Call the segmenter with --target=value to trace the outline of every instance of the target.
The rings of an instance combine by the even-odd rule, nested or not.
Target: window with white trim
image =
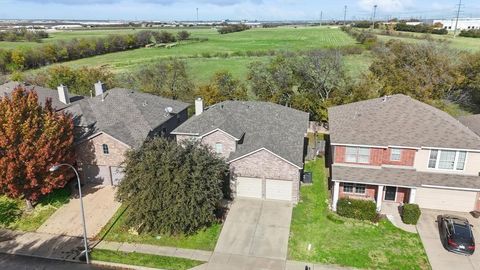
[[[366,185],[364,184],[345,183],[344,183],[343,184],[343,192],[345,193],[364,194],[365,194],[366,190]]]
[[[393,161],[400,161],[401,159],[401,149],[396,148],[392,148],[391,151],[390,156],[390,160]]]
[[[220,143],[216,143],[215,146],[215,152],[219,154],[223,153],[223,144]]]
[[[370,161],[370,148],[360,147],[346,147],[345,161],[347,162],[358,163],[369,163]]]
[[[466,157],[467,153],[465,151],[443,150],[433,150],[433,148],[430,152],[429,160],[428,164],[428,168],[436,169],[453,170],[464,170]]]
[[[109,148],[107,144],[102,144],[102,146],[103,154],[108,155],[109,153]]]

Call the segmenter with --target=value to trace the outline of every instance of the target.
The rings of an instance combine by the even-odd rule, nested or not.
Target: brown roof
[[[480,135],[480,114],[476,114],[476,115],[463,116],[458,118],[459,121],[463,124],[469,128],[474,132],[479,135]]]
[[[350,144],[380,146],[430,147],[469,149],[480,150],[480,137],[453,117],[446,113],[431,106],[404,95],[398,94],[385,98],[378,98],[329,108],[330,141],[334,144]]]
[[[385,167],[376,168],[358,167],[337,165],[333,165],[332,170],[333,180],[357,182],[399,186],[403,186],[420,187],[424,185],[439,186],[458,188],[480,189],[480,177],[473,175],[450,174],[440,173],[422,172],[411,169],[405,169]]]

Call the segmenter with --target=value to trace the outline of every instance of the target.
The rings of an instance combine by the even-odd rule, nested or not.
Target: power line
[[[457,32],[458,22],[460,14],[462,2],[463,1],[459,0],[458,8],[457,13],[455,25],[454,32],[454,39],[456,36]]]

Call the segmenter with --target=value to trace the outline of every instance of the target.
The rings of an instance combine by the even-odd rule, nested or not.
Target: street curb
[[[104,266],[116,267],[120,267],[123,269],[142,270],[164,270],[159,268],[155,268],[140,266],[130,265],[118,263],[109,262],[96,260],[92,260],[91,263],[91,264],[95,265]]]
[[[60,258],[50,257],[37,255],[33,255],[28,253],[16,252],[10,252],[0,251],[0,253],[5,254],[12,255],[16,255],[30,257],[45,259],[60,261],[63,261],[75,263],[85,264],[85,263],[79,260],[66,259]]]

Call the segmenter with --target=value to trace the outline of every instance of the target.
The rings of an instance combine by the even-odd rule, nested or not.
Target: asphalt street
[[[77,270],[95,270],[114,269],[110,268],[88,265],[80,263],[76,263],[54,260],[24,256],[3,254],[0,254],[0,269],[5,270],[43,270],[60,269]]]

